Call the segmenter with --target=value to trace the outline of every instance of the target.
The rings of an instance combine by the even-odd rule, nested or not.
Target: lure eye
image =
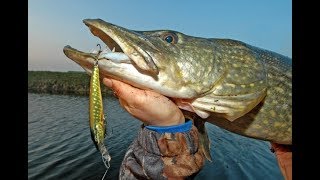
[[[163,35],[163,40],[167,42],[168,43],[175,44],[177,41],[177,36],[173,33],[167,33]]]

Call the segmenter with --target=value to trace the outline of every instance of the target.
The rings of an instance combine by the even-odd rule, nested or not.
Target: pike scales
[[[121,54],[126,63],[120,62],[110,56],[99,60],[100,71],[102,76],[114,78],[142,89],[150,89],[175,100],[178,106],[184,110],[185,115],[189,113],[196,119],[208,122],[238,134],[245,136],[281,144],[292,144],[292,60],[282,55],[247,44],[237,40],[227,39],[195,37],[171,30],[135,31],[118,26],[100,19],[86,19],[82,21],[89,27],[93,35],[97,36],[110,48],[115,47],[115,51]],[[66,45],[64,51],[65,55],[89,72],[94,60],[92,56],[88,56],[89,53],[82,52]],[[98,53],[92,55],[98,57]]]

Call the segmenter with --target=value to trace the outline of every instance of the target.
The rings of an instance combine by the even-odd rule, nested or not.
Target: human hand
[[[117,80],[108,78],[104,78],[103,83],[108,87],[112,89],[118,97],[121,105],[127,111],[132,115],[143,122],[147,125],[160,126],[170,126],[184,123],[185,119],[182,111],[178,108],[176,104],[166,97],[162,95],[152,91],[144,90],[139,89],[127,84]]]

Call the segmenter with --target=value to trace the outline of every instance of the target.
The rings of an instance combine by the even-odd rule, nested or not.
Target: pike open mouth
[[[84,24],[88,26],[92,34],[96,36],[102,40],[106,45],[104,49],[100,50],[95,50],[90,53],[85,53],[77,50],[69,46],[65,46],[63,50],[67,57],[73,60],[79,64],[83,67],[83,62],[79,62],[80,59],[88,58],[89,57],[94,58],[91,60],[109,60],[115,63],[125,63],[133,65],[142,71],[152,74],[158,74],[158,69],[153,60],[151,56],[145,51],[136,45],[135,40],[138,39],[144,40],[143,35],[127,29],[111,24],[99,19],[83,19]]]

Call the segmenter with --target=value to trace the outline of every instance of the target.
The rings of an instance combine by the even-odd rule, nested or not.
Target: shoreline
[[[84,72],[71,71],[65,72],[43,71],[28,71],[28,93],[46,93],[51,94],[74,95],[89,95],[90,83],[90,76]],[[114,93],[101,82],[101,89],[102,93],[112,94]]]

